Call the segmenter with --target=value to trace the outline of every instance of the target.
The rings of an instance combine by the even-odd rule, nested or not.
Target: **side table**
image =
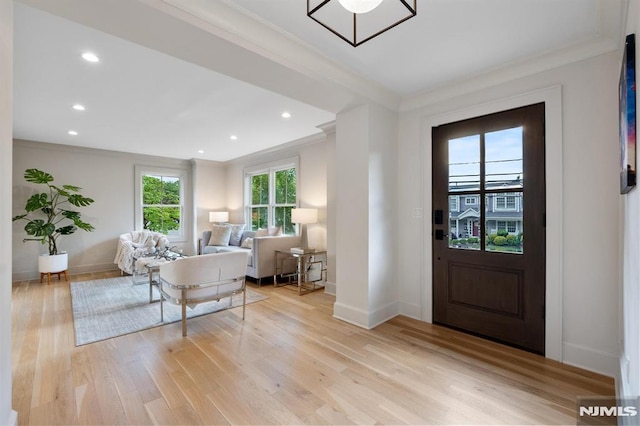
[[[299,296],[305,294],[325,288],[327,265],[327,251],[319,251],[303,253],[298,253],[282,250],[275,250],[274,287],[289,285],[297,286]],[[292,273],[288,273],[284,270],[283,265],[286,260],[292,258],[296,261],[296,271]],[[279,282],[279,277],[287,280],[284,282]]]

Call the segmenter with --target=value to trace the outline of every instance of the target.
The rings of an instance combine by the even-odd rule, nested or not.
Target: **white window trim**
[[[454,198],[452,199],[455,200],[455,208],[453,209],[451,209],[451,197],[449,200],[449,207],[450,211],[455,212],[459,212],[460,210],[460,197],[458,196],[449,196]]]
[[[191,214],[189,210],[190,203],[188,199],[190,193],[189,188],[191,188],[190,173],[189,169],[136,165],[134,166],[135,172],[134,195],[135,199],[134,208],[134,226],[135,230],[144,230],[142,207],[143,202],[142,195],[142,175],[154,175],[178,177],[181,183],[180,191],[181,209],[181,226],[178,234],[167,236],[170,242],[187,242],[191,227]]]
[[[518,206],[519,202],[518,201],[518,197],[514,195],[508,195],[498,194],[493,197],[493,203],[494,211],[519,211]],[[503,208],[498,206],[497,199],[500,198],[504,198],[505,200],[505,207]],[[514,206],[513,208],[507,207],[507,198],[513,198],[514,200]]]
[[[269,184],[269,205],[267,206],[268,217],[267,222],[268,226],[274,226],[274,211],[275,207],[290,206],[295,207],[299,206],[300,178],[299,157],[292,157],[252,167],[248,167],[244,169],[244,208],[245,222],[248,230],[252,228],[251,217],[251,194],[251,177],[257,175],[264,174],[268,174]],[[282,170],[290,169],[291,168],[296,168],[296,200],[295,205],[289,204],[275,204],[275,193],[272,189],[275,185],[275,172]]]
[[[465,196],[465,205],[479,205],[479,196]],[[467,201],[471,199],[472,200],[471,202]]]

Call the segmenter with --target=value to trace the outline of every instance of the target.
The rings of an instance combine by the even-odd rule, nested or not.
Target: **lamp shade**
[[[344,8],[353,13],[366,13],[374,9],[379,6],[382,0],[339,0],[340,3]]]
[[[417,0],[307,0],[307,16],[352,46],[356,47],[376,37],[397,26],[401,23],[417,15]]]
[[[225,211],[223,212],[209,212],[209,222],[228,222],[229,220],[229,213]]]
[[[296,208],[291,211],[291,223],[303,224],[316,223],[318,220],[318,210],[314,208]]]

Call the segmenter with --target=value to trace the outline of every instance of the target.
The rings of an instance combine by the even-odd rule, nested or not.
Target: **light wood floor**
[[[239,316],[240,308],[188,320],[189,337],[183,339],[177,323],[75,348],[69,284],[55,280],[49,286],[34,282],[13,283],[13,408],[18,411],[19,424],[375,424],[575,424],[576,395],[614,395],[614,380],[447,329],[399,316],[369,332],[332,318],[333,297],[319,292],[300,297],[287,288],[261,287],[270,299],[249,305],[244,323]],[[102,278],[102,273],[70,277],[74,281]]]

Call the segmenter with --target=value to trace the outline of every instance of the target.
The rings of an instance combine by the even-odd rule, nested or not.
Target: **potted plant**
[[[38,241],[43,244],[48,244],[48,254],[41,255],[38,262],[40,274],[46,273],[66,271],[68,263],[67,253],[58,251],[57,241],[60,236],[73,234],[78,228],[89,232],[95,230],[92,225],[81,220],[81,216],[79,212],[67,208],[71,206],[84,207],[92,204],[94,200],[79,194],[80,187],[69,185],[56,186],[50,183],[55,180],[51,174],[35,169],[27,169],[24,174],[25,181],[32,183],[46,185],[44,192],[34,194],[26,201],[25,213],[14,217],[13,221],[23,220],[27,222],[24,229],[29,236],[22,241]]]

